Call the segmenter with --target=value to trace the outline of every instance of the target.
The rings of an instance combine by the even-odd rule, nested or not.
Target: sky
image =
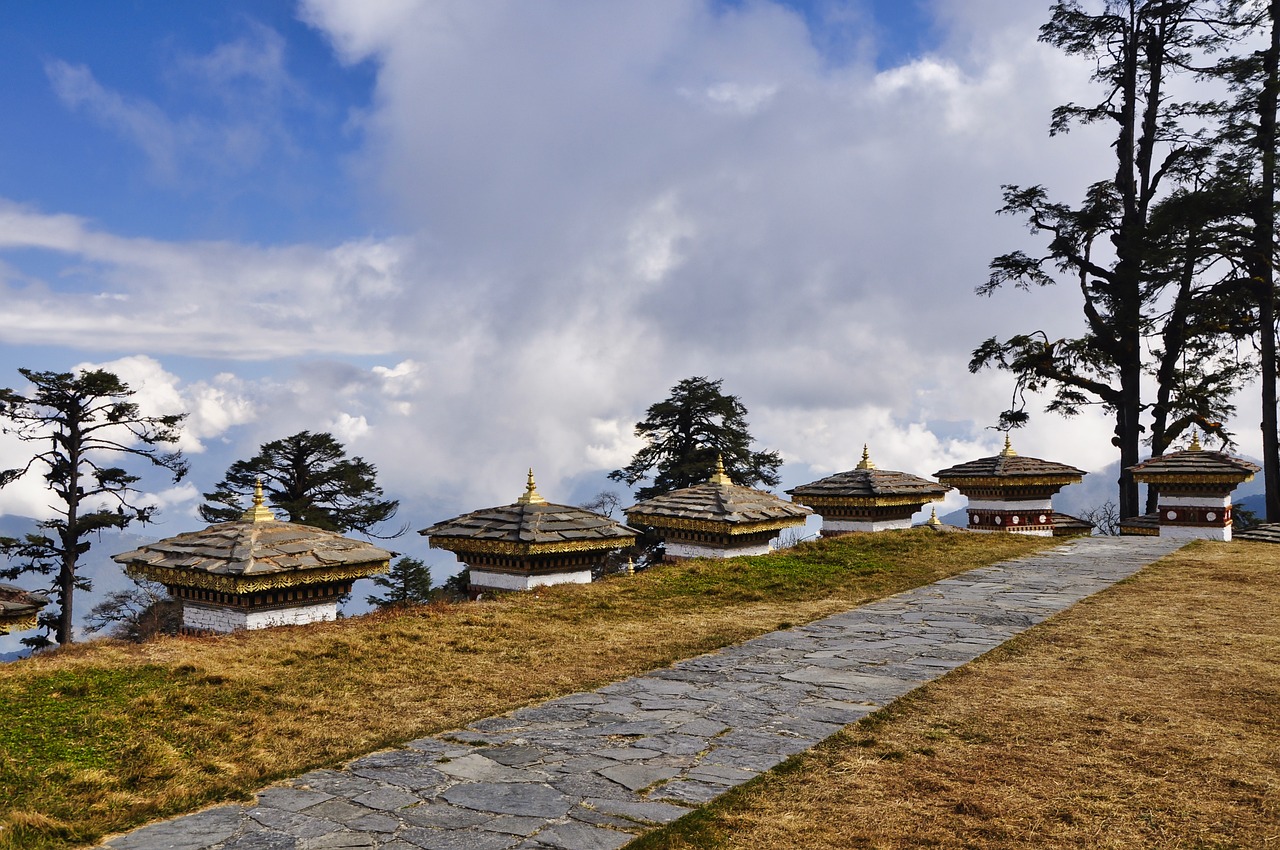
[[[425,554],[416,530],[461,512],[514,501],[531,466],[548,500],[573,505],[614,484],[605,479],[640,447],[632,426],[683,377],[710,376],[743,401],[757,446],[782,453],[782,490],[855,465],[865,442],[878,466],[922,475],[999,450],[1003,437],[990,428],[1014,389],[1007,374],[967,372],[970,351],[987,337],[1041,329],[1053,337],[1079,333],[1082,319],[1070,286],[976,296],[992,256],[1043,247],[1018,221],[996,215],[1002,183],[1041,184],[1068,201],[1106,173],[1107,135],[1088,129],[1050,139],[1046,129],[1054,105],[1091,98],[1087,66],[1035,41],[1048,0],[545,0],[229,0],[211,5],[142,0],[94,4],[53,0],[9,6],[0,36],[0,110],[8,117],[0,141],[0,385],[22,389],[19,367],[54,371],[97,365],[120,373],[150,413],[188,412],[182,447],[192,462],[186,482],[145,477],[146,498],[163,509],[157,537],[201,527],[194,510],[233,460],[253,455],[261,443],[306,429],[329,431],[379,469],[379,480],[412,531],[392,548]],[[1037,411],[1013,440],[1019,452],[1097,470],[1117,459],[1104,413],[1092,410],[1070,421]],[[0,491],[0,513],[47,517],[49,499],[35,475]],[[1235,427],[1243,453],[1257,455],[1256,404],[1246,391]],[[0,435],[0,466],[18,465],[30,448]]]

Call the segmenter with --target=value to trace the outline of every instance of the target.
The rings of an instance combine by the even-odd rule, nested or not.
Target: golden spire
[[[546,501],[537,491],[533,473],[531,467],[528,472],[527,485],[525,493],[517,500],[517,504],[546,504]]]
[[[723,463],[722,454],[717,454],[716,470],[707,482],[717,485],[731,485],[732,482],[726,472]]]
[[[260,476],[256,481],[254,490],[253,505],[241,517],[241,521],[250,522],[259,522],[276,521],[273,513],[265,505],[262,482]]]
[[[863,469],[872,470],[876,469],[875,464],[870,460],[868,448],[867,444],[864,443],[863,451],[861,461],[857,464],[856,469]]]
[[[1005,442],[1004,447],[998,455],[1002,457],[1013,457],[1017,455],[1016,451],[1012,448],[1010,436],[1007,431],[1005,434]]]
[[[924,524],[932,528],[939,528],[943,525],[936,513],[936,507],[931,509],[931,517]]]
[[[1193,429],[1192,438],[1188,448],[1189,451],[1201,451],[1202,447],[1198,438],[1198,429]]]
[[[634,562],[633,558],[629,557],[625,569],[626,575],[631,576],[635,576],[635,569]]]

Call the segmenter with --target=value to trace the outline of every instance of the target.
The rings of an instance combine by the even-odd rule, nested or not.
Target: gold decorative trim
[[[384,573],[389,569],[389,560],[355,567],[339,567],[323,569],[296,570],[249,577],[226,576],[199,571],[169,568],[137,562],[124,565],[124,572],[131,577],[140,577],[166,585],[200,588],[236,595],[288,588],[302,585],[354,580]]]
[[[918,494],[909,496],[873,496],[869,497],[792,495],[793,502],[815,508],[828,507],[856,507],[863,508],[886,507],[897,507],[911,505],[921,505],[945,499],[945,494],[933,495]]]
[[[1082,481],[1082,474],[1064,474],[1036,476],[1010,475],[954,476],[939,476],[940,483],[959,489],[969,486],[1005,489],[1017,487],[1052,486],[1064,486]]]
[[[604,551],[629,547],[635,537],[630,535],[598,540],[565,541],[553,543],[519,543],[497,540],[478,540],[473,538],[435,535],[429,535],[429,547],[461,553],[473,553],[514,556],[533,556],[545,554],[586,551]]]
[[[733,523],[722,521],[697,520],[638,513],[631,513],[627,515],[629,524],[651,526],[655,528],[668,528],[728,535],[733,536],[754,534],[763,531],[778,530],[805,524],[806,516],[791,517],[755,522]]]
[[[13,631],[23,631],[36,628],[38,624],[38,618],[39,610],[22,618],[9,621],[0,621],[0,635],[6,635]]]
[[[1202,484],[1237,485],[1250,482],[1254,477],[1254,473],[1243,473],[1236,474],[1230,473],[1170,474],[1157,471],[1148,472],[1139,470],[1133,473],[1134,479],[1140,483],[1149,483],[1157,485],[1168,484]]]

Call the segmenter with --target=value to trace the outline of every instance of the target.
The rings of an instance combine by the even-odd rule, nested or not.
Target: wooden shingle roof
[[[624,510],[629,522],[652,526],[701,524],[709,528],[720,527],[732,534],[736,530],[761,530],[771,527],[782,528],[803,524],[811,509],[766,492],[733,484],[725,473],[722,464],[718,463],[717,471],[707,482],[673,491],[638,503]]]
[[[34,628],[39,611],[49,603],[48,597],[42,594],[27,591],[15,585],[0,583],[0,635],[7,634],[12,629]]]
[[[260,489],[253,507],[239,520],[212,525],[201,531],[185,533],[112,556],[128,573],[175,585],[208,587],[234,593],[330,580],[360,578],[385,572],[393,553],[366,542],[345,537],[339,533],[299,524],[277,521],[263,505]]]
[[[1197,437],[1193,437],[1192,445],[1187,449],[1152,458],[1128,468],[1138,481],[1157,483],[1220,483],[1233,482],[1242,483],[1251,479],[1261,468],[1249,461],[1220,452],[1201,449]]]
[[[538,494],[530,470],[526,493],[513,504],[477,510],[433,525],[418,532],[429,537],[431,546],[458,552],[477,551],[511,554],[534,554],[570,551],[608,550],[629,546],[639,532],[609,518],[581,508],[549,503]]]
[[[865,445],[862,459],[855,469],[834,475],[785,491],[802,503],[807,499],[865,501],[869,503],[909,501],[923,503],[943,498],[951,487],[903,472],[877,469],[871,461]]]
[[[956,481],[1006,479],[1015,484],[1019,480],[1066,484],[1081,480],[1087,472],[1065,464],[1019,455],[1014,452],[1007,436],[1004,450],[994,456],[977,459],[938,471],[934,474],[941,482]]]

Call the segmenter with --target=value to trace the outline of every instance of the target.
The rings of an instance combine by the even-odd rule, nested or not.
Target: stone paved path
[[[497,850],[543,848],[610,850],[757,775],[911,690],[992,649],[1018,633],[1123,578],[1182,545],[1165,539],[1135,538],[1083,538],[1040,555],[982,568],[797,628],[781,631],[641,676],[472,724],[469,728],[356,759],[341,770],[318,770],[262,791],[254,806],[227,805],[145,827],[105,842],[113,850],[326,850],[330,848],[383,848],[387,850]]]

